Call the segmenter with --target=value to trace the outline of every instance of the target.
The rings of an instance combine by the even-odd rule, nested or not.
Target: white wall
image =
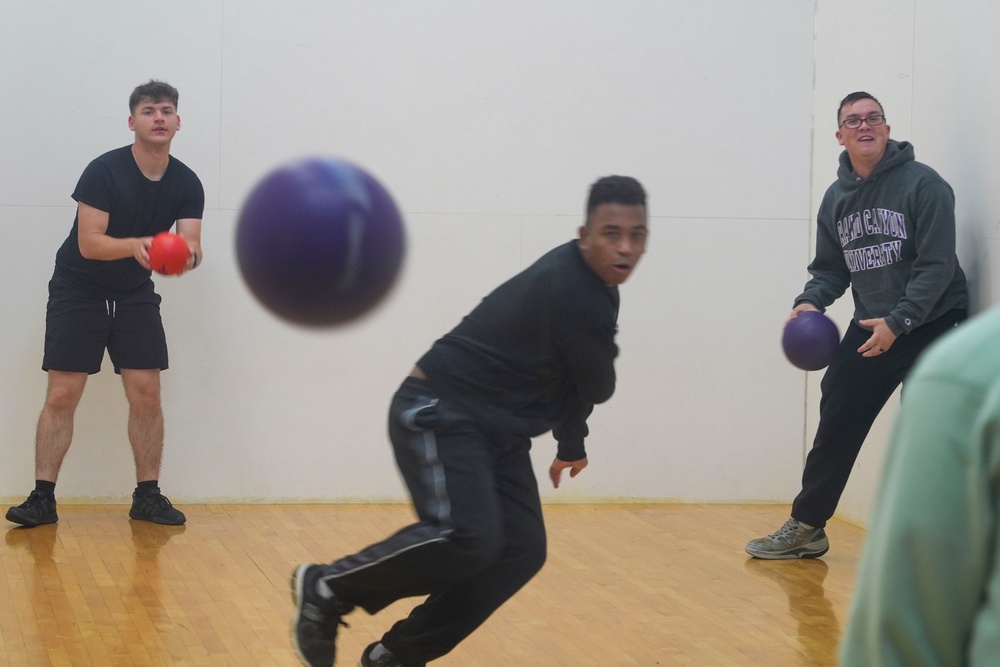
[[[885,101],[896,138],[913,138],[920,158],[940,169],[958,191],[966,252],[980,250],[978,276],[994,261],[996,203],[986,192],[990,152],[965,160],[988,125],[989,83],[958,77],[934,58],[967,33],[943,34],[944,15],[898,0],[876,5],[832,0],[684,1],[515,0],[486,6],[449,0],[419,2],[177,0],[169,8],[112,0],[0,0],[0,154],[6,167],[0,183],[0,224],[10,249],[0,287],[4,355],[0,360],[0,497],[16,500],[31,487],[34,426],[46,386],[40,366],[46,286],[55,250],[73,222],[72,188],[86,163],[101,152],[128,143],[127,94],[152,76],[178,86],[183,124],[172,151],[199,173],[206,187],[205,266],[181,279],[158,278],[173,367],[163,375],[167,438],[162,484],[176,502],[402,499],[385,434],[384,417],[390,395],[418,356],[493,287],[575,232],[590,182],[611,172],[635,175],[649,190],[652,233],[648,255],[621,294],[619,392],[591,418],[590,469],[546,498],[558,500],[790,501],[815,423],[818,377],[793,370],[779,352],[780,325],[807,276],[815,206],[835,171],[834,109],[843,93],[865,87]],[[401,283],[375,313],[349,326],[315,332],[290,326],[266,314],[242,285],[233,254],[233,230],[241,201],[259,177],[288,158],[323,154],[342,156],[368,168],[392,191],[406,219],[409,247]],[[61,499],[123,500],[134,484],[120,383],[108,365],[89,382],[59,486]],[[880,452],[871,446],[844,502],[851,514],[865,516]],[[538,438],[534,454],[541,474],[555,452],[550,437]],[[972,16],[968,24],[987,50],[987,16]],[[945,112],[963,122],[934,123]],[[946,79],[952,95],[933,94]],[[978,282],[978,299],[994,293]]]
[[[0,80],[5,127],[0,146],[8,167],[0,184],[0,222],[17,254],[7,260],[0,296],[4,311],[0,440],[4,448],[0,495],[16,498],[31,487],[33,430],[46,379],[39,370],[45,295],[53,254],[73,220],[70,193],[88,159],[129,141],[126,99],[134,85],[155,76],[179,87],[182,124],[173,152],[200,173],[207,191],[203,269],[179,279],[159,279],[173,368],[163,375],[168,438],[162,483],[174,501],[403,498],[383,431],[388,398],[417,357],[494,286],[576,232],[589,183],[612,172],[634,175],[649,189],[653,231],[648,256],[622,294],[620,392],[592,418],[591,468],[552,498],[785,499],[794,488],[801,463],[803,376],[784,364],[776,340],[788,301],[797,288],[808,252],[813,6],[800,0],[774,0],[766,13],[743,2],[516,1],[475,6],[456,0],[409,3],[182,0],[164,8],[114,0],[3,1],[0,5]],[[406,218],[410,246],[401,284],[377,312],[352,326],[317,332],[293,328],[265,314],[241,284],[232,252],[233,223],[248,188],[271,167],[305,154],[334,154],[364,165],[392,190]],[[60,485],[60,498],[120,499],[129,493],[133,481],[120,385],[108,367],[90,381]],[[547,436],[534,449],[541,470],[555,453]]]

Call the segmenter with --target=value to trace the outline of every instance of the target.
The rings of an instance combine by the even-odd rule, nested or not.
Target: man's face
[[[129,118],[129,128],[136,133],[137,140],[157,144],[169,144],[177,130],[180,130],[180,119],[173,104],[167,100],[156,102],[148,98],[142,98]]]
[[[584,226],[579,229],[579,247],[587,264],[607,285],[620,285],[626,281],[644,253],[648,234],[646,208],[641,205],[628,205],[612,203],[599,204],[593,211]]]
[[[861,123],[860,127],[851,129],[844,125],[839,128],[836,135],[840,144],[845,147],[852,162],[877,163],[885,153],[890,133],[890,127],[886,122],[872,127],[867,121]],[[844,106],[840,113],[839,124],[849,119],[865,119],[875,115],[883,116],[883,112],[878,103],[871,99],[861,99]]]

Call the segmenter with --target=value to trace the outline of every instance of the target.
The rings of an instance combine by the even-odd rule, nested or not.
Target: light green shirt
[[[840,664],[848,667],[1000,666],[1000,572],[997,561],[1000,512],[1000,309],[994,309],[962,325],[927,349],[904,385],[901,410],[892,435],[842,645]]]

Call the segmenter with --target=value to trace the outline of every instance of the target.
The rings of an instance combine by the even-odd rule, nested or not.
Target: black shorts
[[[106,348],[117,374],[123,369],[167,369],[168,361],[166,341],[159,308],[161,298],[155,291],[151,281],[140,291],[120,299],[102,299],[61,280],[54,279],[49,282],[49,297],[46,313],[46,330],[42,368],[46,371],[52,370],[93,374],[100,371]]]

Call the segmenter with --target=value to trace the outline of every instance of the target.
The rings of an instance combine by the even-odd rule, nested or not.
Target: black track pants
[[[417,595],[429,597],[383,636],[382,643],[409,667],[418,667],[449,652],[538,572],[546,556],[546,540],[538,489],[529,454],[530,438],[484,430],[468,414],[438,398],[425,382],[409,377],[395,394],[389,411],[389,433],[399,470],[409,490],[419,520],[385,540],[326,566],[321,580],[341,599],[374,614],[396,600]]]
[[[863,357],[856,351],[872,335],[852,321],[845,334],[834,360],[828,368],[821,383],[820,419],[813,445],[807,457],[802,480],[802,489],[793,503],[791,517],[810,525],[821,528],[833,516],[863,443],[880,411],[912,367],[920,354],[941,335],[966,318],[965,309],[956,309],[899,337],[886,353],[870,358]]]

